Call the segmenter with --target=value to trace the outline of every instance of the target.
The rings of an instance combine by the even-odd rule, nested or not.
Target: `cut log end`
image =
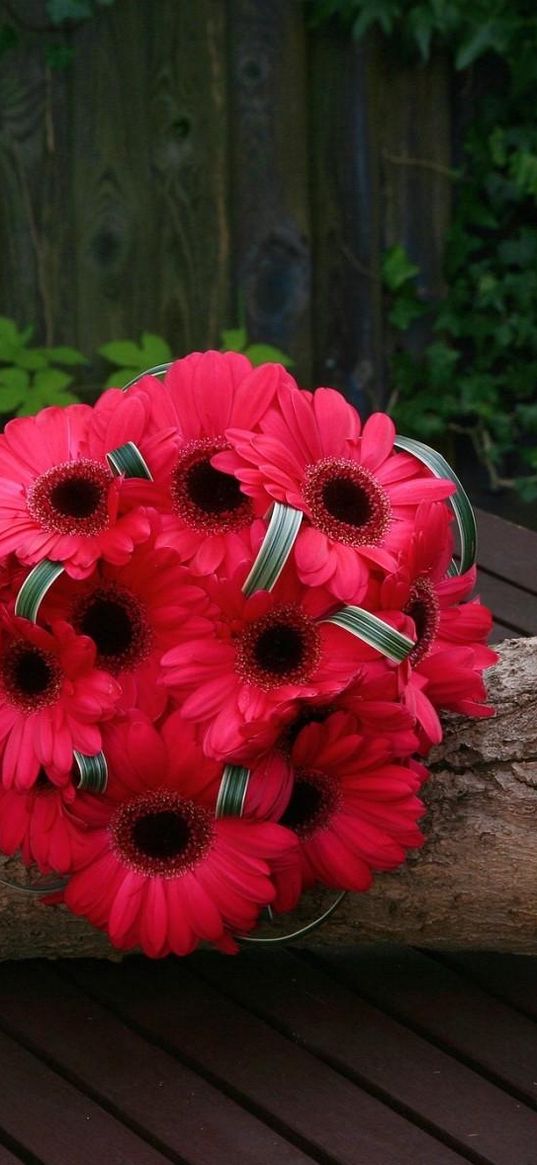
[[[509,640],[500,645],[500,663],[487,674],[490,700],[497,712],[493,719],[474,720],[452,715],[444,718],[445,740],[429,757],[431,776],[422,794],[428,810],[422,826],[428,839],[421,851],[411,853],[399,871],[377,875],[373,888],[365,894],[349,894],[324,926],[302,941],[310,943],[346,943],[388,941],[430,948],[469,948],[537,954],[537,638]],[[102,934],[61,907],[52,907],[14,890],[0,887],[0,958],[55,957],[120,957]],[[333,892],[319,890],[306,895],[292,917],[281,917],[258,934],[271,937],[297,930],[324,911],[334,898]],[[16,860],[5,864],[6,876],[23,882],[25,874]]]

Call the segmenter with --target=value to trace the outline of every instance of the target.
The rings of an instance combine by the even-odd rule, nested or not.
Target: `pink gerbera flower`
[[[166,690],[158,684],[161,656],[182,637],[182,625],[193,600],[204,600],[198,587],[191,585],[190,576],[182,565],[176,552],[170,549],[155,549],[153,538],[135,550],[129,562],[119,567],[103,562],[99,563],[92,575],[81,582],[62,576],[51,589],[41,607],[41,618],[65,618],[79,634],[90,636],[97,648],[97,665],[115,675],[121,689],[118,709],[140,708],[154,720],[163,713],[167,699]]]
[[[245,738],[241,756],[246,757],[277,746],[287,754],[302,729],[311,723],[323,723],[336,712],[347,713],[349,732],[365,736],[379,736],[390,739],[394,756],[405,757],[415,752],[418,746],[418,739],[414,730],[415,718],[403,702],[400,677],[397,668],[385,659],[361,664],[355,679],[338,693],[324,700],[298,700],[287,708],[280,719],[268,723],[264,720],[250,723],[244,731]]]
[[[238,555],[244,557],[243,541],[254,516],[252,505],[234,476],[215,468],[212,463],[213,455],[228,448],[225,429],[238,424],[253,430],[274,400],[278,386],[295,383],[281,365],[265,364],[255,369],[243,355],[210,351],[191,355],[172,364],[162,384],[155,378],[146,377],[133,388],[149,400],[150,412],[145,430],[137,442],[154,479],[153,483],[129,482],[127,488],[137,500],[155,505],[162,517],[161,544],[172,545],[197,573],[208,574],[222,567],[227,571]],[[96,406],[97,413],[110,410],[106,401]]]
[[[28,789],[36,780],[41,766],[56,772],[60,783],[71,770],[74,749],[88,755],[96,754],[101,748],[100,720],[112,714],[121,691],[111,675],[95,668],[95,648],[90,639],[77,635],[67,623],[57,622],[49,632],[0,608],[0,738],[1,780],[5,788]]]
[[[205,632],[189,634],[188,617],[184,625],[184,641],[163,656],[164,682],[181,702],[182,716],[205,725],[204,746],[209,755],[219,757],[237,754],[251,722],[282,720],[288,707],[299,699],[318,700],[341,691],[357,673],[363,660],[378,657],[376,652],[346,631],[322,620],[334,610],[333,598],[319,588],[305,587],[288,567],[271,593],[260,591],[246,598],[237,579],[221,581],[213,577],[206,580],[205,586],[214,606],[208,611]]]
[[[492,716],[494,712],[487,703],[482,671],[497,662],[497,654],[484,644],[492,627],[492,613],[476,599],[467,601],[475,586],[476,571],[474,566],[463,574],[449,577],[445,574],[452,552],[450,517],[442,503],[424,503],[418,508],[414,532],[400,558],[400,568],[381,583],[370,588],[368,599],[386,612],[396,608],[407,614],[414,621],[416,645],[408,658],[405,675],[408,680],[403,699],[416,718],[420,729],[422,747],[426,750],[432,743],[439,743],[443,734],[436,709],[445,709],[479,717]]]
[[[93,409],[79,403],[65,408],[49,407],[34,416],[16,419],[8,423],[0,440],[0,555],[15,552],[22,562],[32,566],[45,557],[63,563],[65,570],[74,577],[80,578],[90,573],[96,561],[102,557],[114,563],[126,563],[135,545],[149,535],[148,519],[139,508],[129,509],[118,478],[114,478],[105,458],[96,458],[88,452]]]
[[[404,860],[408,848],[420,846],[424,839],[417,823],[425,808],[416,793],[424,777],[423,767],[395,762],[389,742],[380,738],[373,740],[349,732],[345,714],[335,713],[322,724],[310,723],[298,736],[292,749],[292,760],[295,770],[294,789],[281,822],[296,833],[300,843],[298,857],[302,887],[307,888],[319,881],[332,888],[360,891],[369,889],[374,871],[393,869]]]
[[[342,601],[359,603],[365,594],[371,569],[395,570],[397,553],[411,534],[417,506],[423,498],[444,499],[454,491],[453,483],[436,478],[412,455],[394,452],[395,427],[389,417],[379,412],[368,419],[362,429],[357,412],[334,389],[320,388],[314,394],[280,390],[278,408],[270,408],[259,423],[260,433],[248,432],[245,426],[228,428],[227,439],[233,448],[213,456],[212,465],[235,476],[241,483],[243,492],[253,499],[257,512],[264,513],[272,501],[278,501],[302,511],[307,519],[295,545],[296,563],[303,583],[326,586]]]
[[[55,773],[50,778],[42,767],[34,785],[26,791],[0,788],[0,850],[7,855],[18,853],[26,866],[37,865],[42,875],[54,872],[65,874],[72,867],[82,827],[70,810],[76,791],[70,782],[59,787]]]
[[[171,755],[156,731],[147,722],[134,718],[125,723],[122,749],[112,750],[110,785],[106,795],[100,798],[81,796],[76,812],[86,827],[73,871],[61,898],[71,910],[107,931],[113,943],[124,950],[139,945],[149,956],[158,957],[172,952],[180,955],[190,953],[201,940],[211,941],[229,953],[238,949],[232,933],[246,933],[255,925],[260,909],[275,897],[271,863],[284,860],[297,843],[291,833],[275,823],[235,818],[214,819],[214,802],[207,791],[211,787],[213,766],[189,738]]]

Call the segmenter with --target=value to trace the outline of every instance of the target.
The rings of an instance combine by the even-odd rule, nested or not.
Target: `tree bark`
[[[432,775],[423,792],[428,811],[423,824],[428,840],[420,851],[411,853],[403,867],[393,873],[378,875],[372,889],[364,895],[349,894],[326,923],[303,942],[338,943],[392,941],[432,948],[471,948],[537,954],[537,640],[506,640],[500,647],[500,663],[488,673],[489,696],[496,711],[495,719],[473,720],[451,715],[445,717],[445,740],[428,758]],[[119,957],[102,934],[61,907],[48,907],[33,896],[0,887],[0,958],[87,956]],[[310,893],[294,914],[256,932],[262,937],[272,937],[299,929],[328,907],[335,894],[322,891]],[[5,863],[4,875],[24,883],[26,874],[15,860]]]

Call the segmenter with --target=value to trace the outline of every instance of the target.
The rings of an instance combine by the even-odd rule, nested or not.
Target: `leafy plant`
[[[537,17],[534,0],[391,0],[306,0],[306,11],[313,27],[336,19],[360,40],[369,29],[378,28],[389,38],[394,51],[426,62],[436,46],[451,51],[456,70],[466,69],[488,54],[493,63],[465,144],[465,159],[456,188],[455,208],[445,250],[446,299],[434,310],[419,295],[419,272],[400,245],[386,253],[382,271],[391,336],[392,407],[400,427],[409,434],[438,442],[451,432],[468,434],[494,488],[515,487],[526,500],[537,497],[537,406],[534,399],[537,376],[537,132],[533,110],[537,88]],[[433,339],[417,354],[415,339],[409,344],[408,329],[425,314]]]
[[[255,367],[265,362],[279,363],[288,368],[293,366],[293,360],[280,349],[270,344],[255,342],[249,342],[245,327],[222,330],[221,342],[222,350],[239,352],[247,357]]]
[[[143,332],[139,344],[129,340],[112,341],[105,344],[98,349],[99,354],[116,366],[105,382],[105,387],[122,387],[137,376],[152,367],[172,360],[171,350],[166,340],[159,336],[148,332]]]
[[[14,321],[5,317],[0,317],[0,414],[28,415],[47,405],[56,404],[63,405],[76,401],[76,396],[68,390],[73,381],[73,376],[57,365],[69,367],[86,363],[85,357],[75,348],[65,346],[49,347],[28,347],[34,330],[30,325],[20,331]]]

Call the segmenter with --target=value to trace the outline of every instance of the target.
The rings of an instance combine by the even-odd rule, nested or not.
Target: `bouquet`
[[[367,891],[376,871],[395,869],[424,839],[420,826],[426,752],[441,739],[440,709],[489,717],[482,672],[497,658],[485,644],[492,616],[475,597],[475,520],[462,486],[442,456],[418,442],[397,435],[390,417],[377,412],[363,424],[354,408],[331,388],[303,391],[283,367],[270,363],[254,368],[241,354],[204,351],[150,371],[127,388],[107,390],[93,407],[80,403],[9,421],[0,441],[0,851],[59,881],[44,903],[60,903],[106,932],[118,949],[140,948],[151,957],[190,953],[201,940],[233,953],[266,913],[291,911],[304,891],[319,883],[341,893]],[[459,527],[459,558],[455,562],[453,526]]]

